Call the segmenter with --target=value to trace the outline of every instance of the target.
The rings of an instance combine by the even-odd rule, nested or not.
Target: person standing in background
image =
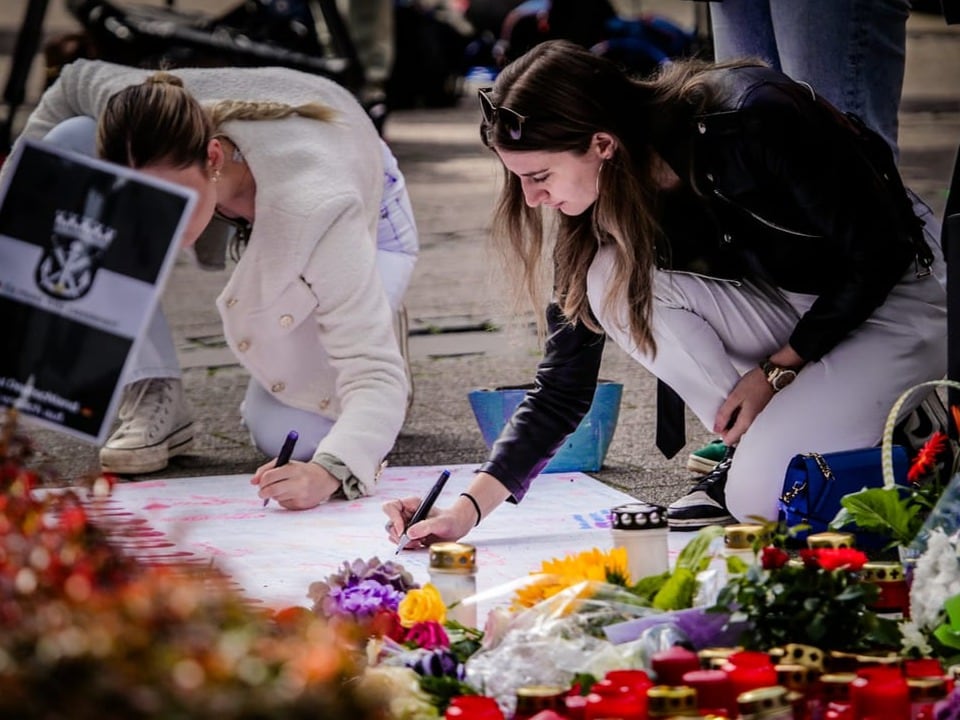
[[[716,61],[748,56],[758,57],[796,81],[806,83],[841,111],[854,113],[882,136],[898,157],[898,113],[902,90],[906,55],[906,24],[910,11],[910,0],[717,0],[709,2]]]

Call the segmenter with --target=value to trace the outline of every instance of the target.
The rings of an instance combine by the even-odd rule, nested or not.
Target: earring
[[[211,182],[218,183],[221,177],[221,168],[215,168],[213,174],[211,178]]]

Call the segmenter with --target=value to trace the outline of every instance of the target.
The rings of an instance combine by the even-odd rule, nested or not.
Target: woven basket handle
[[[926,388],[931,389],[939,387],[949,387],[960,391],[960,382],[946,379],[941,379],[920,383],[908,389],[901,394],[892,407],[888,415],[883,434],[881,457],[884,483],[884,487],[893,487],[895,483],[893,464],[893,434],[896,424],[899,420],[900,411],[905,402],[913,396],[916,391]]]

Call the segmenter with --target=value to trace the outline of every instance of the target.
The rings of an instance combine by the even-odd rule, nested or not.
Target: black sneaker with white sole
[[[728,511],[725,504],[725,488],[728,470],[732,462],[732,451],[712,471],[702,477],[690,492],[668,506],[667,519],[669,530],[694,531],[712,525],[724,525],[736,522],[735,518]]]

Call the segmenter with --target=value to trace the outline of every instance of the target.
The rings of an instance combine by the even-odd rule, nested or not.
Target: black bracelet
[[[476,499],[469,493],[465,492],[460,493],[460,497],[466,497],[472,504],[476,512],[477,518],[475,525],[475,527],[478,526],[482,518],[482,515],[480,507]]]

